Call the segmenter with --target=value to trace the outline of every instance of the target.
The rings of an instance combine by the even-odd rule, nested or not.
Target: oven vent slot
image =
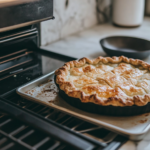
[[[8,58],[12,56],[19,55],[17,54],[22,54],[27,51],[27,49],[23,49],[23,50],[16,51],[2,56],[0,57],[0,61],[2,61],[2,59]]]
[[[14,40],[28,36],[36,34],[37,36],[38,33],[37,28],[32,26],[29,26],[21,28],[14,30],[9,31],[1,33],[0,34],[0,44]]]
[[[6,54],[0,57],[0,78],[3,78],[5,76],[7,76],[14,73],[20,72],[20,71],[25,69],[28,64],[30,64],[30,68],[32,66],[33,62],[35,62],[37,59],[33,51],[29,51],[26,49],[20,49],[22,50],[14,51],[11,53]],[[1,80],[3,79],[0,79]]]
[[[0,95],[13,89],[35,78],[36,78],[42,74],[41,66],[40,62],[36,53],[30,50],[26,49],[22,49],[18,50],[12,50],[10,54],[8,49],[4,55],[0,56],[0,85],[4,85],[2,86],[0,86]]]

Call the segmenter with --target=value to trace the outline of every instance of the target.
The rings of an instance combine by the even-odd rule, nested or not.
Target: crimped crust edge
[[[97,94],[87,95],[82,91],[80,90],[76,90],[73,85],[72,83],[65,81],[65,77],[70,69],[70,68],[79,67],[80,67],[86,64],[86,63],[95,65],[101,62],[105,64],[106,63],[119,63],[123,62],[131,64],[135,66],[142,66],[144,69],[149,70],[150,70],[150,64],[138,59],[133,59],[122,56],[118,57],[101,57],[101,56],[93,60],[91,60],[85,57],[80,59],[81,60],[72,61],[65,63],[64,66],[55,71],[56,79],[56,83],[59,85],[60,89],[64,91],[68,96],[76,98],[79,98],[83,103],[92,102],[99,105],[106,106],[110,105],[115,106],[131,106],[135,105],[139,106],[143,106],[150,102],[150,94],[146,94],[142,96],[133,96],[133,98],[129,97],[125,98],[115,97],[110,97],[105,99],[105,100],[97,96]]]

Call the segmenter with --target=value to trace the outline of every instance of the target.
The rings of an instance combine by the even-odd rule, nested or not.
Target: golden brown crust
[[[136,87],[136,82],[134,82],[134,78],[138,78],[137,79],[141,78],[142,74],[143,73],[144,74],[149,71],[150,71],[150,64],[147,63],[141,60],[135,59],[131,59],[123,56],[117,57],[101,57],[101,56],[93,60],[87,59],[89,58],[84,58],[80,59],[80,60],[67,62],[64,66],[55,71],[56,79],[56,83],[59,85],[60,89],[64,91],[67,95],[71,97],[78,98],[83,102],[92,102],[99,105],[106,106],[110,105],[117,106],[130,106],[134,105],[141,106],[146,105],[149,101],[150,103],[150,93],[146,93],[144,89],[138,83]],[[89,80],[88,83],[92,83],[92,85],[78,89],[73,83],[66,80],[66,76],[69,74],[67,73],[75,70],[70,70],[76,67],[81,67],[87,64],[92,65],[96,65],[100,63],[103,63],[104,65],[109,63],[112,64],[116,64],[123,63],[130,64],[136,67],[141,67],[143,72],[142,71],[142,73],[138,70],[134,70],[132,75],[132,70],[130,71],[125,70],[125,71],[121,78],[115,79],[117,78],[113,77],[113,72],[115,75],[115,71],[112,71],[112,76],[108,79],[108,83],[109,87],[107,87],[106,82],[105,80],[104,82],[102,76],[96,77],[97,80],[92,79],[94,80]],[[90,77],[90,72],[92,72],[92,67],[87,66],[83,68],[84,75],[87,75],[87,78]],[[121,82],[121,86],[115,86],[117,85],[117,81],[118,79],[122,81],[122,82],[127,79],[129,81],[124,86]],[[82,71],[78,68],[76,68],[76,75],[82,75]],[[126,87],[127,89],[129,84],[133,84],[130,88],[131,92],[128,94]],[[101,86],[96,86],[97,81],[102,85],[102,83],[104,88],[102,91]],[[100,68],[103,73],[105,67],[101,66]],[[139,73],[139,76],[134,77],[134,73]],[[76,84],[80,84],[80,78],[76,83]],[[111,71],[111,67],[107,69],[109,70],[107,71]],[[130,76],[133,77],[133,80],[128,78],[130,78]],[[102,72],[96,71],[100,74]],[[118,72],[117,71],[116,69],[116,75]],[[115,80],[116,80],[116,84],[115,85]],[[122,79],[123,76],[124,79]],[[100,92],[103,91],[103,93]],[[137,95],[134,94],[137,93]]]

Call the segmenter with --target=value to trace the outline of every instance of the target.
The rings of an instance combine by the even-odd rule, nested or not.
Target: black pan
[[[95,113],[103,115],[116,116],[130,116],[137,115],[145,113],[150,112],[150,101],[147,105],[143,106],[127,106],[123,107],[113,106],[103,106],[95,104],[90,102],[86,103],[82,103],[80,99],[76,98],[70,97],[62,90],[60,89],[58,84],[56,82],[56,75],[54,78],[56,86],[58,87],[59,91],[59,95],[68,103],[76,108],[83,110],[88,112]]]
[[[104,51],[110,56],[119,56],[123,55],[130,58],[141,59],[143,59],[149,56],[150,52],[150,41],[143,39],[133,37],[119,36],[111,36],[113,37],[108,37],[100,40],[100,43]]]

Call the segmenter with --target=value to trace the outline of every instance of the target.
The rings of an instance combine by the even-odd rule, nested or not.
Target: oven
[[[16,88],[30,81],[43,75],[43,67],[42,63],[44,58],[50,59],[52,58],[66,62],[75,59],[70,57],[47,51],[43,49],[40,49],[40,22],[49,19],[54,19],[53,14],[53,0],[29,0],[23,3],[15,3],[11,5],[1,5],[0,10],[0,149],[3,150],[65,150],[81,149],[90,150],[116,150],[127,141],[126,137],[117,134],[101,127],[82,120],[60,111],[49,107],[32,102],[19,96],[16,92]]]

